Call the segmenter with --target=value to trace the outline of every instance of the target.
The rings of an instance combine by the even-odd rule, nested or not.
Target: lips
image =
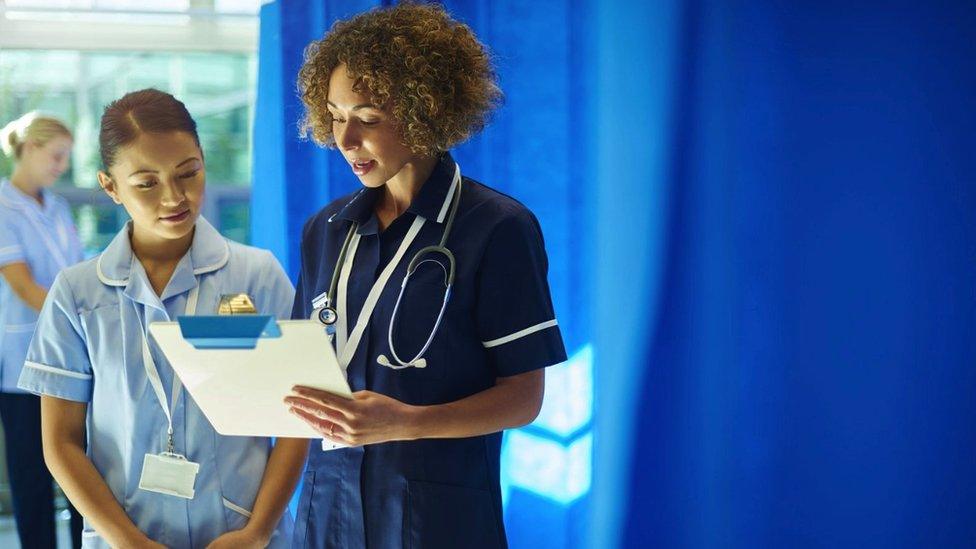
[[[181,222],[185,220],[189,217],[190,213],[189,208],[180,213],[169,216],[161,217],[160,220],[164,222],[171,223],[177,223]]]
[[[349,161],[355,174],[359,176],[362,176],[371,171],[376,164],[376,160],[364,159]]]

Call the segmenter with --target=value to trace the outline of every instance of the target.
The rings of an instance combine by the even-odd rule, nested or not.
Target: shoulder
[[[282,270],[280,263],[271,251],[264,249],[242,244],[225,238],[229,251],[229,256],[228,265],[234,270],[246,269],[250,272],[259,273],[271,271],[278,271]]]
[[[54,207],[59,211],[70,211],[70,205],[67,199],[60,195],[52,191],[46,192],[46,199],[51,201]]]
[[[92,309],[105,304],[103,298],[115,295],[115,292],[105,291],[114,288],[103,283],[98,268],[98,262],[100,255],[67,267],[58,273],[51,288],[52,299],[56,301],[71,301],[71,305],[78,310],[87,309]],[[65,306],[69,303],[60,303]]]
[[[14,223],[20,219],[26,219],[22,211],[14,204],[0,197],[0,222],[9,223]]]
[[[489,234],[494,234],[500,232],[521,234],[528,237],[541,236],[541,230],[537,219],[530,209],[516,199],[499,191],[470,178],[464,177],[462,193],[462,209],[471,220],[479,225],[483,231]]]

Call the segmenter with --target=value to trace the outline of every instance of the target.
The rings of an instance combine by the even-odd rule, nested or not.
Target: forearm
[[[14,263],[0,267],[0,273],[15,295],[22,301],[30,307],[37,311],[41,310],[49,290],[35,281],[29,268],[26,263]]]
[[[269,458],[247,527],[262,539],[266,540],[270,538],[288,503],[301,475],[309,448],[309,441],[305,439],[278,438]]]
[[[413,409],[409,438],[461,438],[483,435],[526,425],[535,419],[540,409],[544,392],[544,370],[539,370],[507,378],[500,378],[495,386],[460,400],[445,404],[417,407]]]
[[[45,442],[44,449],[45,461],[53,476],[71,502],[105,540],[112,547],[136,547],[148,542],[148,538],[138,529],[127,515],[85,453],[82,447],[70,442],[52,443]]]

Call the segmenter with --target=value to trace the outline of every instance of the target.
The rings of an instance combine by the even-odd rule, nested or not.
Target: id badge
[[[344,444],[333,442],[327,439],[322,438],[321,443],[321,447],[322,451],[329,451],[337,449],[347,448],[348,446]]]
[[[145,454],[142,472],[139,484],[139,488],[143,490],[190,499],[194,498],[194,483],[200,467],[198,463],[191,462],[181,455],[165,452],[161,454]]]

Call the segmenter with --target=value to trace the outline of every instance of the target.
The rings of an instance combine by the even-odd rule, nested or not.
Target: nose
[[[177,206],[183,203],[186,198],[186,194],[182,184],[177,179],[173,178],[162,185],[163,191],[161,198],[162,205],[171,206]]]
[[[344,124],[336,125],[334,131],[334,135],[337,147],[345,151],[349,151],[357,149],[360,145],[360,138],[354,126],[348,122]]]

